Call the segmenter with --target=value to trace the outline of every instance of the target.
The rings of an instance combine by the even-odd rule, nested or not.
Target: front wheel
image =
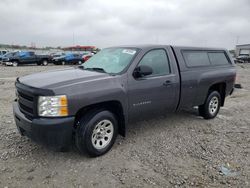
[[[199,106],[199,114],[206,119],[210,119],[215,118],[218,113],[220,109],[221,103],[221,96],[219,92],[217,91],[214,91],[210,92],[204,104]]]
[[[17,61],[13,61],[12,63],[13,67],[17,67],[18,66],[18,62]]]
[[[61,64],[64,65],[66,64],[65,61],[62,61]]]
[[[102,155],[106,153],[110,150],[114,143],[116,139],[118,132],[118,125],[117,120],[115,115],[109,111],[105,110],[97,110],[91,112],[87,114],[79,120],[77,127],[75,139],[76,139],[76,145],[79,151],[82,152],[87,152],[89,155],[94,157]]]

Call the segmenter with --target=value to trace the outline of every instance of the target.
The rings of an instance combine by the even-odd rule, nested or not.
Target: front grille
[[[18,93],[20,97],[21,97],[27,100],[32,101],[35,99],[31,96],[24,94],[19,91]]]
[[[33,119],[38,117],[37,106],[38,97],[41,96],[54,96],[55,94],[52,90],[46,89],[36,88],[23,84],[19,82],[19,79],[17,79],[15,84],[16,86],[16,90],[18,105],[20,110],[28,119],[33,120]]]
[[[21,110],[25,112],[25,111],[29,113],[29,115],[33,115],[34,113],[32,108],[28,107],[21,103],[20,102],[19,100],[19,105]]]
[[[35,97],[33,93],[28,89],[26,90],[24,85],[23,84],[21,88],[20,86],[22,85],[16,85],[17,95],[19,108],[20,110],[28,119],[32,119],[35,115]]]

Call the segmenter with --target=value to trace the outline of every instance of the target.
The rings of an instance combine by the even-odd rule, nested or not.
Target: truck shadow
[[[134,133],[143,135],[145,132],[149,132],[154,130],[155,129],[160,129],[165,128],[170,129],[174,129],[175,127],[184,123],[188,126],[192,124],[192,122],[197,121],[204,121],[202,117],[198,115],[198,110],[193,108],[192,109],[188,109],[182,110],[176,113],[171,113],[164,115],[158,116],[153,118],[149,118],[142,120],[140,120],[137,122],[128,123],[127,127],[126,128],[126,139],[132,138]],[[188,125],[187,121],[188,122],[190,123]]]

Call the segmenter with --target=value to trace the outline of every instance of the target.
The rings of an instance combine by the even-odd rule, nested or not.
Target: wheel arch
[[[125,137],[126,133],[126,127],[124,111],[122,105],[120,101],[112,100],[113,101],[108,101],[92,104],[84,107],[78,110],[75,116],[75,129],[77,126],[77,121],[85,114],[91,111],[100,109],[104,109],[108,110],[116,115],[118,122],[118,133],[123,136]]]
[[[9,60],[12,62],[16,61],[19,62],[19,60],[17,59],[13,59]]]
[[[49,61],[49,58],[41,58],[40,62],[41,60],[41,62],[45,60],[48,61]]]
[[[218,91],[220,93],[221,99],[221,106],[224,106],[226,91],[226,83],[224,82],[218,82],[220,83],[216,83],[210,86],[208,90],[208,94],[212,91]]]

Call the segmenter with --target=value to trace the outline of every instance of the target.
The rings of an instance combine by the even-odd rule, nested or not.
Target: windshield
[[[112,74],[116,74],[121,72],[128,66],[138,50],[139,49],[133,48],[106,48],[108,49],[103,49],[103,50],[99,52],[88,60],[83,64],[85,70],[86,69],[94,69],[92,70],[99,69],[103,69],[104,72]]]
[[[13,52],[9,52],[5,54],[4,53],[3,57],[11,57],[13,54]]]

